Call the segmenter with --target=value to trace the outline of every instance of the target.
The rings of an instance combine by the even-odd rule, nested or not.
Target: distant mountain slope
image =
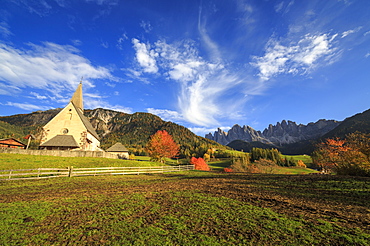
[[[99,108],[92,110],[85,110],[85,116],[89,118],[93,126],[101,138],[101,147],[104,149],[108,148],[117,142],[120,142],[128,148],[134,148],[138,150],[143,149],[146,145],[151,135],[160,130],[165,130],[169,132],[177,143],[181,145],[181,150],[183,154],[187,155],[191,153],[204,153],[209,147],[217,147],[226,148],[218,143],[196,135],[186,128],[180,125],[170,122],[164,121],[159,117],[149,113],[140,113],[128,114],[120,112]],[[33,129],[33,133],[37,136],[37,131],[58,113],[62,109],[55,109],[46,111],[39,111],[28,114],[23,114],[4,117],[0,117],[0,121],[8,122],[6,129],[10,130],[11,127],[20,127],[20,129]]]
[[[54,117],[61,109],[62,108],[56,108],[58,109],[53,109],[45,111],[39,111],[33,112],[29,114],[21,114],[9,116],[6,116],[0,117],[0,121],[3,121],[13,125],[24,127],[37,126],[44,125]]]
[[[0,139],[7,138],[14,138],[19,139],[23,138],[23,137],[28,134],[25,131],[25,129],[19,126],[12,125],[6,122],[0,121]]]
[[[322,136],[322,139],[338,137],[343,139],[346,135],[357,131],[363,133],[370,133],[370,109],[367,110],[345,119],[340,125]]]

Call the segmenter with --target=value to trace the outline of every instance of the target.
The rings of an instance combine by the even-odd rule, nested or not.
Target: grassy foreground
[[[150,163],[149,158],[139,158],[139,160],[131,160],[113,159],[105,158],[83,157],[62,157],[48,156],[36,155],[14,154],[0,153],[0,170],[19,169],[25,169],[48,168],[65,168],[71,166],[78,168],[93,167],[136,167],[155,166],[162,165],[161,163],[151,162]]]
[[[61,178],[49,180],[15,181],[0,182],[0,245],[370,245],[370,179],[321,175],[304,175],[230,174],[194,171],[180,173],[149,175]]]

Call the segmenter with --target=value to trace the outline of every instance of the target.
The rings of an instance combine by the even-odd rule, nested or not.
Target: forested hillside
[[[12,125],[6,122],[0,121],[0,139],[5,138],[14,138],[19,139],[25,136],[25,130],[23,127]]]
[[[350,133],[353,133],[357,131],[363,133],[370,133],[370,109],[368,109],[368,110],[345,119],[339,126],[334,129],[323,136],[322,139],[338,137],[343,138]]]
[[[170,122],[164,121],[159,117],[149,113],[140,113],[128,114],[99,108],[92,110],[85,110],[85,114],[90,120],[101,138],[101,148],[106,149],[119,141],[137,155],[144,154],[144,149],[150,137],[159,130],[166,130],[180,146],[181,156],[192,156],[190,155],[202,156],[208,149],[213,147],[220,148],[227,148],[213,141],[196,135],[186,128],[180,125]],[[42,126],[44,125],[58,113],[61,109],[55,109],[46,111],[39,111],[28,114],[23,114],[4,117],[0,117],[0,121],[4,121],[4,126],[0,132],[0,138],[7,137],[14,133],[16,138],[20,138],[30,133],[38,135]]]

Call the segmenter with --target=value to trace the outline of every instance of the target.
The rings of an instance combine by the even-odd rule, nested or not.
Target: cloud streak
[[[141,66],[144,72],[152,73],[160,71],[165,71],[161,74],[172,81],[177,82],[180,87],[177,104],[179,112],[168,110],[164,110],[149,108],[148,112],[155,113],[169,120],[183,120],[200,126],[217,125],[218,123],[217,118],[221,117],[226,112],[231,112],[235,110],[234,106],[241,104],[236,100],[230,104],[228,100],[223,98],[228,91],[239,84],[243,81],[239,75],[231,74],[219,58],[216,62],[207,61],[199,55],[194,42],[190,40],[186,40],[181,42],[170,44],[163,40],[159,40],[153,44],[145,44],[135,39],[135,45],[142,48],[136,48],[136,60],[141,52],[146,55],[141,54],[145,61],[152,60],[151,62],[143,62]],[[216,49],[213,45],[211,49]],[[152,50],[147,49],[151,46]]]
[[[251,64],[259,70],[259,74],[258,75],[262,81],[266,81],[279,74],[297,74],[299,73],[304,74],[319,64],[319,61],[323,60],[330,63],[337,50],[333,44],[333,43],[338,34],[331,35],[327,34],[315,35],[308,34],[296,42],[290,42],[288,45],[284,45],[280,42],[274,39],[270,39],[266,46],[265,52],[264,56],[260,57],[254,56]]]
[[[109,69],[101,66],[93,66],[90,61],[82,56],[79,50],[72,46],[66,45],[59,45],[54,43],[46,42],[41,45],[28,44],[29,49],[18,49],[6,44],[0,44],[0,94],[10,94],[1,88],[7,88],[14,93],[20,93],[25,88],[30,88],[46,90],[53,95],[48,97],[32,92],[31,95],[45,103],[50,103],[49,99],[58,103],[66,101],[65,95],[69,95],[71,91],[74,91],[82,76],[84,77],[84,84],[88,88],[94,87],[93,81],[97,79],[112,81],[119,81],[119,79],[112,75]],[[112,106],[102,100],[97,96],[88,98],[87,102],[87,106],[96,107],[94,106],[107,107],[114,109],[119,109],[120,111],[131,112],[131,109],[117,106]],[[51,108],[49,107],[37,106],[29,104],[24,104],[8,103],[7,106],[12,106],[28,110]]]
[[[73,89],[78,83],[82,75],[86,84],[93,86],[91,79],[101,79],[118,80],[110,72],[107,68],[101,67],[96,67],[91,65],[90,61],[80,55],[78,50],[72,46],[66,45],[64,46],[47,42],[42,45],[29,44],[30,50],[21,50],[5,44],[0,44],[0,83],[4,84],[8,83],[19,88],[29,87],[46,89],[53,92],[68,88]]]

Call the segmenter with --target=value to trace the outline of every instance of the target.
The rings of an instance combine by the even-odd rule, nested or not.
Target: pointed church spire
[[[76,107],[82,110],[82,111],[84,110],[83,105],[82,87],[82,78],[80,82],[80,83],[77,88],[75,92],[72,97],[71,101],[74,105]]]

